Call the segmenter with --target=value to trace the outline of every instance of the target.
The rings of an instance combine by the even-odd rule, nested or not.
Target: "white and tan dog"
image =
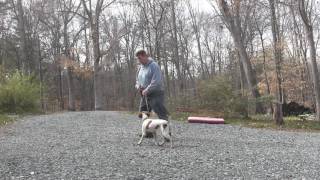
[[[169,124],[170,123],[166,120],[160,119],[150,119],[148,114],[146,113],[142,113],[142,121],[143,119],[142,128],[142,133],[139,143],[138,141],[138,145],[140,145],[145,137],[147,133],[152,133],[155,141],[155,144],[159,146],[163,145],[165,142],[166,140],[168,143],[169,141],[172,149],[173,147],[173,143],[171,134],[171,130]],[[158,138],[159,135],[163,137],[165,141],[163,142],[161,143],[159,143]],[[160,133],[159,131],[160,129]]]

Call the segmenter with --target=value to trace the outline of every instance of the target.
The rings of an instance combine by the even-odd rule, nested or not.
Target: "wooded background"
[[[317,111],[316,119],[320,120],[320,92],[317,59],[320,25],[320,8],[318,0],[174,0],[1,0],[0,5],[0,65],[4,76],[18,70],[24,74],[35,76],[40,86],[39,98],[40,106],[43,111],[80,110],[136,110],[139,97],[134,87],[138,65],[135,56],[136,50],[145,49],[158,62],[164,74],[167,100],[170,110],[194,108],[217,109],[226,103],[235,110],[248,113],[272,113],[277,124],[283,124],[283,104],[293,101]],[[238,103],[244,108],[233,107]]]

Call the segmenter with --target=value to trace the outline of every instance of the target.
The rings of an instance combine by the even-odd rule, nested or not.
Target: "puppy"
[[[158,141],[158,135],[157,133],[162,133],[160,134],[164,139],[165,141],[170,142],[171,148],[173,148],[173,144],[172,139],[170,127],[168,121],[161,119],[149,119],[149,114],[145,113],[142,113],[142,121],[143,119],[142,128],[142,134],[140,139],[138,143],[139,146],[142,142],[147,133],[152,133],[155,141],[155,144],[159,146],[163,145],[166,142],[160,143]],[[160,132],[159,131],[160,128]]]

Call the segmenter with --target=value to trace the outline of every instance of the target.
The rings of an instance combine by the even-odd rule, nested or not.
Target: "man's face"
[[[146,55],[138,55],[137,57],[140,63],[144,65],[148,63],[148,56]]]

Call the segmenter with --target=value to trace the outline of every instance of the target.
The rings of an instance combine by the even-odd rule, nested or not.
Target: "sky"
[[[182,2],[185,1],[190,1],[193,7],[197,9],[198,10],[200,11],[198,12],[213,12],[213,9],[211,4],[210,1],[215,1],[213,0],[181,0]],[[113,10],[116,14],[118,10],[117,9],[113,9]],[[122,7],[116,3],[114,3],[115,6]],[[126,0],[121,0],[124,2],[126,2]],[[110,1],[112,0],[108,0]]]
[[[194,6],[194,7],[198,7],[200,11],[208,12],[213,11],[211,4],[210,5],[209,0],[190,0],[191,2]]]

